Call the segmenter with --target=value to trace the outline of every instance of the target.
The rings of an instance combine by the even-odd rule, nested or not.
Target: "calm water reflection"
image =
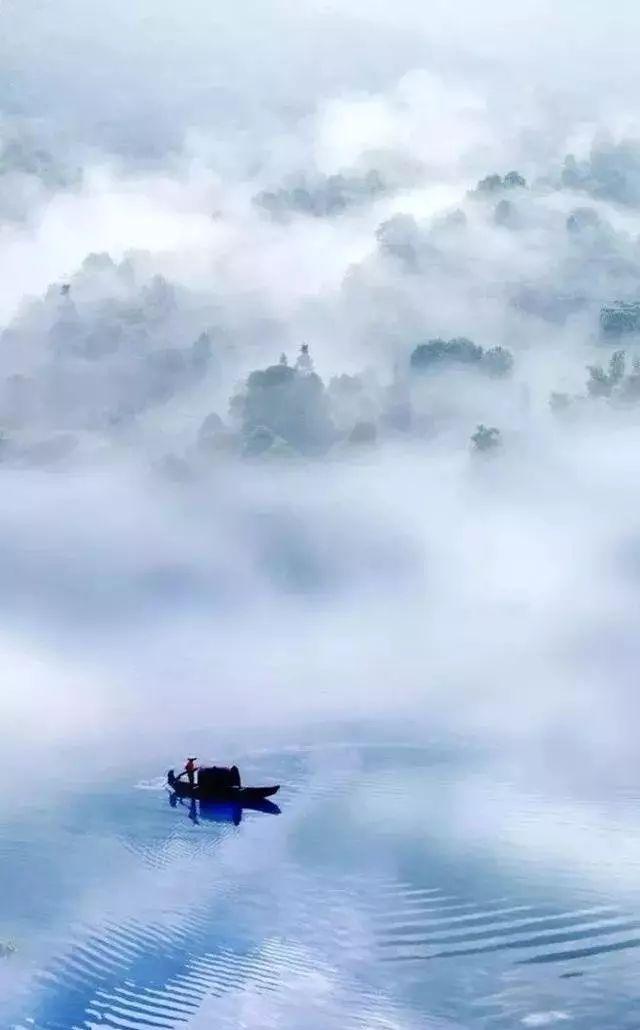
[[[566,1022],[579,1028],[640,1026],[637,972],[640,938],[640,814],[632,785],[613,785],[605,797],[517,759],[499,761],[462,741],[341,741],[248,754],[240,764],[247,782],[281,781],[280,815],[216,806],[172,805],[153,767],[147,781],[124,775],[100,790],[68,790],[63,799],[6,815],[0,839],[0,872],[5,885],[0,938],[15,941],[18,951],[0,961],[4,1001],[3,1026],[66,1030],[76,1027],[365,1027],[370,1028],[547,1026]]]

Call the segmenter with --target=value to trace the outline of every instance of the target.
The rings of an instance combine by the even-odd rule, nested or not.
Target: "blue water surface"
[[[238,756],[246,783],[281,782],[280,815],[224,809],[202,813],[185,803],[172,804],[162,781],[166,755],[140,769],[133,763],[106,782],[70,783],[54,802],[27,801],[6,810],[0,836],[0,872],[3,891],[0,937],[17,949],[0,960],[2,1027],[41,1029],[191,1027],[363,1028],[568,1026],[581,1028],[640,1027],[637,968],[640,951],[640,893],[636,880],[640,818],[633,789],[618,788],[596,799],[582,783],[565,784],[538,771],[535,786],[525,771],[462,739],[441,740],[369,726],[365,731],[314,731],[304,743],[282,743]]]

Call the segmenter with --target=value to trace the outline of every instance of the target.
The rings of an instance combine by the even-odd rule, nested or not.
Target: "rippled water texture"
[[[329,739],[313,745],[247,754],[241,763],[247,782],[281,781],[280,816],[244,811],[240,822],[227,810],[199,814],[183,803],[172,807],[154,768],[141,782],[124,777],[97,790],[69,789],[60,805],[17,814],[0,852],[2,882],[13,886],[3,899],[3,930],[18,948],[0,967],[9,992],[2,1025],[49,1030],[82,1027],[188,1027],[368,1028],[549,1026],[565,1022],[577,1028],[638,1026],[637,950],[640,943],[640,899],[635,873],[640,852],[640,822],[634,795],[620,785],[596,801],[556,771],[529,768],[525,783],[521,762],[497,761],[466,741],[376,737],[372,729],[369,740]]]

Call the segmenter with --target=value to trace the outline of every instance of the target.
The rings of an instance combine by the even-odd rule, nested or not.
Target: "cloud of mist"
[[[0,712],[10,764],[27,749],[51,756],[67,771],[82,754],[86,774],[187,746],[191,733],[253,735],[337,722],[401,722],[485,739],[501,754],[614,788],[636,774],[638,523],[640,305],[640,127],[635,109],[638,73],[631,47],[640,20],[632,5],[497,5],[394,3],[251,3],[239,14],[229,5],[118,2],[99,10],[74,0],[54,4],[5,2],[0,18],[0,367],[0,535],[3,683]],[[294,1026],[310,984],[303,978],[287,998],[228,997],[215,1016]],[[498,798],[487,822],[516,848],[540,852],[525,825],[504,824],[514,800]],[[449,813],[459,842],[476,835],[473,784]],[[312,985],[325,1026],[341,1019],[328,968]],[[484,453],[472,440],[480,425],[498,430],[501,445]],[[572,843],[550,826],[544,846],[566,859]]]
[[[623,613],[634,584],[614,556],[636,532],[619,511],[636,500],[622,470],[634,446],[633,414],[595,409],[567,426],[553,421],[547,403],[551,390],[584,391],[586,363],[599,360],[598,315],[601,305],[635,297],[639,218],[631,187],[640,177],[630,119],[601,123],[620,83],[594,88],[588,113],[582,80],[573,92],[542,56],[526,88],[504,89],[505,68],[521,58],[525,33],[592,48],[596,67],[605,59],[593,42],[604,24],[597,10],[577,22],[577,11],[462,9],[466,47],[445,8],[434,8],[427,24],[415,4],[394,5],[397,25],[387,48],[389,8],[383,4],[270,9],[256,3],[244,21],[201,5],[114,5],[99,32],[81,5],[69,3],[36,14],[34,5],[8,5],[3,14],[13,45],[14,87],[3,113],[4,173],[32,183],[20,212],[6,210],[0,228],[0,307],[5,325],[3,363],[11,504],[5,508],[6,603],[27,650],[54,647],[82,668],[96,647],[103,681],[118,680],[134,650],[143,673],[123,691],[113,682],[114,713],[170,693],[175,678],[189,682],[190,718],[206,689],[252,700],[257,713],[385,707],[390,674],[409,707],[457,686],[485,704],[486,692],[527,708],[534,679],[555,716],[559,682],[573,696],[574,665],[597,623],[625,638]],[[190,463],[204,417],[214,410],[234,433],[228,404],[247,374],[308,342],[324,384],[344,373],[369,376],[357,411],[376,423],[384,414],[385,392],[417,342],[467,336],[483,347],[509,347],[516,364],[508,383],[453,370],[407,384],[419,437],[393,437],[366,455],[337,451],[326,461],[269,467],[235,458],[214,463],[201,481],[159,486],[153,468],[166,452]],[[498,425],[508,446],[493,465],[475,463],[468,440],[479,422]],[[483,175],[521,170],[528,188],[494,197],[472,192]],[[197,378],[183,371],[187,349],[202,331],[211,335],[214,362]],[[299,190],[332,192],[339,206],[316,218],[301,207]],[[330,417],[346,432],[356,410],[335,388]],[[261,190],[280,190],[286,218],[273,218],[255,202]],[[342,185],[375,171],[384,188],[355,197]],[[562,171],[568,152],[587,168],[574,183]],[[568,221],[586,207],[595,212],[585,228],[569,232]],[[37,471],[53,434],[56,472]],[[351,44],[360,30],[371,43],[368,55]],[[245,638],[255,640],[255,662],[246,663]],[[116,354],[104,356],[117,330],[123,337]],[[136,425],[113,433],[132,409]]]

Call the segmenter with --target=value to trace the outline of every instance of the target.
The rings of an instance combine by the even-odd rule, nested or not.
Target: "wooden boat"
[[[223,778],[204,777],[200,774],[200,782],[192,787],[186,780],[176,778],[173,770],[169,770],[167,777],[168,786],[178,797],[187,798],[203,801],[223,801],[246,807],[252,804],[263,801],[277,793],[280,785],[256,787],[244,787],[240,785],[229,785],[225,783]]]

